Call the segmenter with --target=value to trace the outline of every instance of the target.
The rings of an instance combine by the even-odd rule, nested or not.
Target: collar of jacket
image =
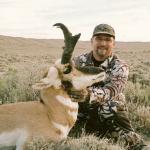
[[[112,54],[112,55],[105,59],[102,63],[102,64],[99,65],[105,69],[109,67],[111,62],[115,57],[116,59],[116,55]],[[88,59],[86,59],[90,61],[88,62],[92,65],[94,65],[93,61],[92,60],[92,51],[91,51],[88,56]]]

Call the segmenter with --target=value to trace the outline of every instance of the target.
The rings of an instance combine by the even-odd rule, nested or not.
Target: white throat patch
[[[66,98],[60,95],[57,95],[56,98],[59,102],[65,106],[75,109],[78,109],[78,103],[76,102],[72,102],[70,98]]]

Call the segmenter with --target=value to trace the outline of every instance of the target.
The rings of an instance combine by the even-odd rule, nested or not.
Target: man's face
[[[100,35],[93,36],[91,40],[91,42],[93,53],[94,58],[98,61],[102,61],[106,59],[106,58],[112,54],[112,49],[113,49],[115,45],[115,41],[113,37],[109,35],[105,34],[98,34]]]

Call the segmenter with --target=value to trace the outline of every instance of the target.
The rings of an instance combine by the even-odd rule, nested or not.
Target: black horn
[[[57,27],[61,29],[62,29],[64,35],[64,39],[65,45],[63,48],[64,50],[62,55],[61,64],[65,64],[69,63],[72,56],[73,51],[77,42],[79,39],[81,34],[80,33],[76,35],[72,36],[72,34],[64,24],[60,23],[55,23],[57,24],[52,25]]]

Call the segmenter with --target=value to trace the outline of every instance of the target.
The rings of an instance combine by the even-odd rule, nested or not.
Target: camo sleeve
[[[122,93],[125,87],[126,82],[127,82],[129,71],[128,65],[120,60],[118,58],[116,61],[115,59],[114,65],[112,67],[110,72],[107,76],[107,81],[104,85],[103,87],[99,85],[93,86],[92,85],[89,89],[90,93],[90,101],[95,101],[95,100],[100,102],[104,102],[115,99],[120,93]]]

